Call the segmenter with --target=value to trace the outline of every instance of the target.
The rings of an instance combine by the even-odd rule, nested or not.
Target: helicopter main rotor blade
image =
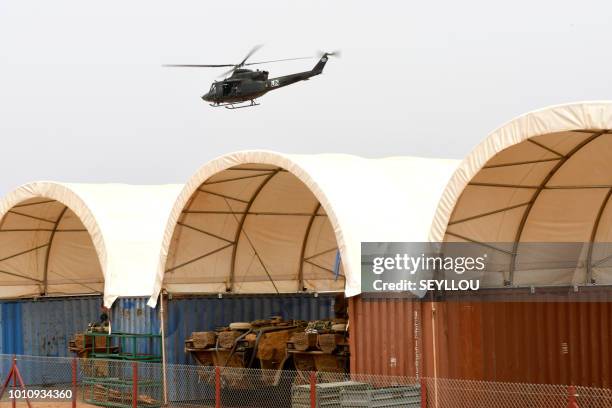
[[[264,45],[260,44],[255,46],[254,46],[239,64],[236,65],[236,68],[243,66],[250,57]]]
[[[233,65],[232,64],[232,68],[218,75],[217,78],[225,77],[234,72],[237,68],[237,66]]]
[[[163,67],[186,67],[201,68],[203,67],[208,68],[229,67],[233,67],[236,65],[232,64],[164,64]]]
[[[230,74],[231,74],[237,69],[245,65],[246,61],[258,50],[263,46],[260,44],[255,46],[254,46],[239,64],[233,65],[227,65],[233,67],[218,76],[219,77],[224,77]]]
[[[265,61],[256,62],[248,63],[243,64],[243,66],[247,66],[254,65],[270,63],[286,61],[301,60],[314,58],[311,56],[308,57],[299,57],[293,58],[281,59]]]

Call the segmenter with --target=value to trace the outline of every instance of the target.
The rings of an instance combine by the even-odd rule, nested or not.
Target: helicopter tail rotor
[[[312,73],[315,75],[321,74],[330,56],[337,56],[339,55],[339,51],[335,51],[333,52],[324,52],[320,53],[320,59],[313,69],[312,68]]]
[[[335,50],[331,52],[319,51],[318,54],[319,57],[328,56],[330,56],[341,57],[341,53],[342,54],[340,50]]]

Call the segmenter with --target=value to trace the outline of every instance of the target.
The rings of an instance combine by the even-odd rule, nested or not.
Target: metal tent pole
[[[168,398],[167,375],[166,355],[165,338],[165,315],[163,289],[160,294],[160,327],[161,335],[162,357],[162,369],[163,391],[163,397],[164,405],[168,405]]]

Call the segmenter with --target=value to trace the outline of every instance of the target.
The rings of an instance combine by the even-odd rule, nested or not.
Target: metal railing
[[[493,382],[453,379],[400,377],[374,375],[251,369],[232,367],[211,367],[167,364],[165,376],[167,383],[164,388],[162,365],[158,363],[116,360],[0,355],[0,380],[4,387],[0,405],[10,401],[14,406],[55,407],[58,401],[76,407],[93,405],[117,408],[168,407],[304,408],[402,407],[415,408],[605,408],[612,407],[612,389],[560,385]]]

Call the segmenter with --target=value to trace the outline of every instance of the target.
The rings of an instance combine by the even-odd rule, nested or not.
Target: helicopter
[[[163,67],[209,68],[232,67],[220,76],[225,78],[212,84],[209,91],[201,97],[213,107],[224,107],[228,109],[234,109],[250,107],[259,105],[256,99],[273,90],[281,88],[298,82],[307,80],[314,76],[321,74],[330,56],[338,55],[338,51],[321,53],[319,61],[311,70],[268,79],[269,72],[244,68],[246,66],[256,65],[295,60],[308,59],[313,57],[302,57],[256,62],[246,62],[261,46],[256,46],[237,64],[167,64]]]

